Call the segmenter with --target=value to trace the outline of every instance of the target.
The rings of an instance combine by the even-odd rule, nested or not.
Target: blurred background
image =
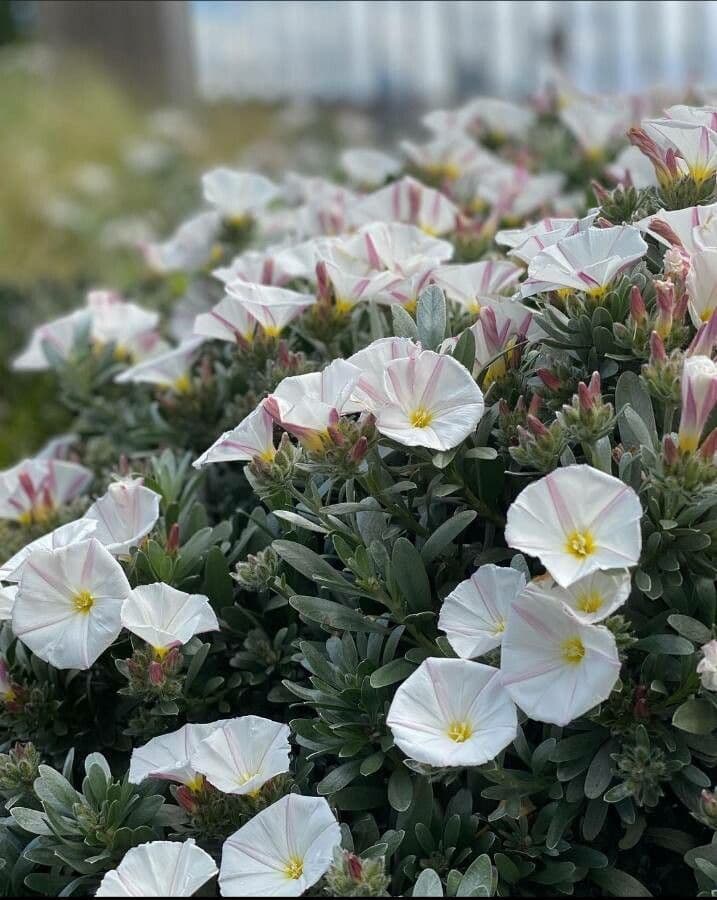
[[[34,324],[80,304],[87,288],[102,285],[128,290],[144,273],[137,244],[166,235],[201,202],[198,173],[218,162],[275,173],[291,170],[335,176],[339,149],[348,145],[395,147],[398,135],[427,139],[418,119],[425,109],[452,106],[477,93],[527,99],[557,80],[585,92],[632,93],[662,85],[677,99],[717,82],[717,2],[455,2],[286,0],[282,2],[187,0],[0,0],[0,380],[0,467],[36,448],[43,436],[62,428],[62,413],[36,409],[52,381],[42,376],[11,378],[5,367]]]

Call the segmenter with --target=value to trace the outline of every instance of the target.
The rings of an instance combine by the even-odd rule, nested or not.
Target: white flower
[[[701,183],[711,177],[717,170],[717,132],[706,126],[694,122],[687,122],[667,118],[646,120],[641,123],[642,130],[655,145],[663,157],[671,150],[677,158],[677,165],[681,173],[687,174],[696,181]]]
[[[428,259],[423,261],[411,271],[394,277],[384,290],[375,297],[376,302],[391,304],[401,304],[411,312],[415,312],[420,295],[426,286],[432,279],[435,267],[432,261]]]
[[[631,590],[631,576],[627,570],[615,570],[611,571],[596,571],[576,581],[566,588],[560,587],[549,575],[541,576],[530,582],[522,593],[523,598],[546,598],[563,603],[579,621],[588,624],[596,623],[605,619],[626,602]]]
[[[159,516],[160,495],[143,485],[140,479],[125,479],[110,483],[106,493],[91,506],[85,515],[85,519],[96,522],[97,529],[95,535],[100,542],[115,556],[126,555],[133,546],[138,546],[140,542],[153,528]]]
[[[502,165],[494,167],[487,172],[479,172],[466,176],[458,186],[458,190],[469,206],[480,212],[487,206],[496,214],[503,218],[521,220],[535,211],[553,202],[562,189],[565,181],[565,176],[560,173],[550,172],[531,174],[523,167]]]
[[[272,394],[264,402],[267,409],[283,429],[294,435],[310,450],[320,450],[331,426],[336,425],[354,389],[361,371],[343,359],[336,359],[321,372],[315,372],[283,379]]]
[[[128,777],[131,784],[138,784],[149,778],[179,782],[193,791],[198,790],[204,783],[203,776],[191,766],[190,761],[200,743],[217,728],[224,724],[225,719],[206,724],[188,724],[171,733],[159,735],[132,751]]]
[[[43,371],[51,368],[55,358],[67,361],[78,344],[89,341],[91,322],[91,316],[88,310],[81,309],[41,325],[34,330],[27,346],[12,362],[12,368],[17,371]]]
[[[0,518],[10,519],[24,524],[41,523],[51,518],[57,510],[85,492],[93,478],[92,471],[78,464],[60,460],[35,458],[25,460],[7,470],[0,472]]]
[[[487,134],[494,138],[510,137],[523,139],[535,120],[535,114],[532,109],[504,99],[485,96],[473,99],[464,107],[465,115],[469,118],[471,129]]]
[[[717,691],[717,640],[713,640],[702,646],[702,658],[697,665],[696,670],[700,677],[702,686],[705,690],[712,691]]]
[[[606,627],[582,623],[561,603],[548,596],[530,596],[524,593],[511,606],[503,639],[501,655],[501,680],[517,705],[532,719],[564,726],[590,710],[609,696],[619,676],[620,664],[614,637]]]
[[[442,193],[426,186],[412,177],[407,176],[375,192],[362,198],[351,208],[351,220],[357,225],[363,225],[374,222],[400,222],[414,225],[430,235],[441,235],[455,230],[460,211],[457,206]]]
[[[647,247],[637,228],[627,225],[604,228],[591,228],[565,238],[541,251],[530,261],[527,281],[522,284],[522,297],[528,297],[541,292],[556,290],[568,290],[583,291],[593,296],[601,296],[623,271],[645,255]]]
[[[161,243],[146,244],[142,246],[146,262],[156,273],[165,274],[177,271],[192,271],[200,269],[209,262],[222,226],[222,217],[215,212],[203,212],[182,223],[171,238]]]
[[[158,340],[155,331],[159,322],[159,315],[154,311],[149,311],[111,291],[103,290],[89,291],[87,298],[87,304],[91,317],[91,339],[99,345],[114,344],[117,357],[140,358],[153,350]]]
[[[470,137],[459,134],[439,136],[421,145],[405,140],[400,143],[401,148],[412,164],[436,180],[455,181],[480,162],[482,150]]]
[[[563,123],[573,135],[588,156],[600,157],[612,142],[622,137],[630,122],[628,111],[614,98],[606,99],[583,96],[574,98],[560,110],[560,117]]]
[[[195,844],[195,840],[190,838],[182,842],[174,841],[153,841],[136,846],[127,851],[117,868],[110,870],[105,874],[94,896],[100,897],[191,897],[210,879],[216,875],[218,870],[211,856]]]
[[[150,645],[158,656],[163,656],[173,647],[187,644],[195,634],[219,630],[219,623],[207,597],[200,594],[189,594],[162,583],[141,585],[130,592],[121,609],[121,622],[124,627]]]
[[[685,208],[677,210],[662,210],[637,222],[635,226],[648,233],[663,246],[672,247],[676,242],[690,254],[698,250],[717,246],[711,238],[717,221],[717,203],[707,205]],[[666,225],[667,229],[661,228],[660,225]]]
[[[443,767],[479,766],[492,760],[515,739],[517,728],[517,716],[515,706],[501,684],[499,670],[483,664],[461,659],[428,658],[401,684],[395,694],[386,719],[397,746],[410,757],[426,764]]]
[[[348,312],[357,304],[363,301],[380,300],[382,293],[395,283],[397,279],[395,274],[388,271],[372,272],[366,273],[362,266],[359,271],[353,271],[333,262],[327,261],[322,264],[333,288],[335,307],[340,312]]]
[[[438,450],[448,450],[458,445],[474,431],[484,412],[483,394],[468,370],[453,358],[428,351],[416,355],[392,361],[385,368],[383,390],[384,398],[376,410],[376,426],[382,434],[406,446],[420,446]]]
[[[477,569],[469,579],[463,581],[445,597],[439,616],[438,628],[446,633],[450,645],[461,658],[472,659],[483,655],[501,644],[510,603],[524,589],[526,582],[525,576],[516,569],[488,564]]]
[[[717,249],[697,251],[691,255],[690,266],[686,281],[686,286],[689,297],[689,310],[692,321],[696,328],[701,324],[708,321],[717,309]]]
[[[494,300],[512,289],[522,274],[522,269],[507,260],[483,260],[467,265],[453,265],[441,266],[433,270],[432,281],[438,285],[445,291],[448,298],[458,303],[473,314],[480,312],[482,306],[491,304]]]
[[[421,347],[408,338],[387,337],[375,340],[368,346],[352,355],[347,361],[358,369],[361,373],[350,399],[343,407],[343,413],[367,411],[374,411],[385,402],[384,372],[387,364],[396,359],[419,355]]]
[[[8,621],[12,619],[12,614],[17,592],[17,585],[4,586],[0,585],[0,621]]]
[[[39,549],[46,549],[53,550],[86,540],[95,534],[98,522],[85,518],[81,518],[64,524],[40,537],[28,544],[0,566],[0,581],[19,582],[26,561],[32,553]]]
[[[395,222],[376,222],[363,227],[351,238],[345,242],[344,247],[347,252],[358,258],[365,260],[370,269],[379,270],[387,269],[400,275],[410,274],[418,268],[437,265],[450,259],[453,254],[454,248],[450,242],[433,237],[414,225]]]
[[[237,223],[241,222],[266,206],[279,195],[279,188],[266,177],[256,173],[236,171],[221,167],[204,174],[202,178],[203,198],[218,211],[224,219]]]
[[[194,333],[204,337],[247,345],[253,340],[258,326],[257,320],[251,315],[240,299],[230,295],[225,295],[222,300],[218,303],[208,312],[197,315],[194,324]]]
[[[275,264],[283,271],[288,273],[290,280],[297,279],[303,279],[314,285],[316,284],[316,268],[318,263],[327,260],[333,260],[338,247],[343,250],[344,238],[336,236],[319,236],[284,248],[276,251]],[[371,268],[366,263],[366,272]]]
[[[249,715],[227,721],[199,743],[190,760],[191,766],[221,792],[240,795],[251,794],[257,791],[270,779],[289,770],[291,750],[289,743],[290,730],[288,726],[259,716]]]
[[[236,257],[226,266],[217,268],[212,271],[212,275],[224,284],[238,280],[242,280],[252,283],[281,286],[294,277],[290,271],[286,271],[281,264],[281,259],[278,251],[265,250],[267,251],[248,250]]]
[[[276,451],[273,438],[274,421],[263,402],[233,429],[222,434],[193,464],[195,468],[200,468],[208,464],[217,462],[248,461],[258,458],[267,463],[273,461]]]
[[[115,377],[115,382],[119,384],[133,383],[154,385],[160,388],[173,391],[177,393],[188,393],[191,389],[191,370],[196,352],[203,342],[203,338],[199,338],[195,336],[187,339],[178,346],[168,351],[132,366],[119,374]]]
[[[526,487],[508,509],[505,539],[509,546],[538,557],[561,587],[566,587],[593,571],[628,567],[637,564],[640,555],[642,507],[635,491],[618,479],[587,465],[571,465],[554,471]]]
[[[12,628],[15,635],[39,657],[59,669],[88,669],[106,649],[110,647],[121,631],[120,609],[131,590],[121,566],[95,538],[55,550],[37,549],[25,562],[13,611]]]
[[[368,148],[353,148],[344,151],[341,155],[340,160],[341,166],[351,182],[360,187],[369,188],[376,187],[383,184],[388,178],[396,175],[401,169],[401,162],[395,158],[379,150]]]
[[[253,817],[249,822],[227,839],[223,846],[219,883],[222,896],[239,897],[288,896],[300,896],[323,876],[331,865],[334,851],[341,843],[341,830],[325,798],[304,797],[293,793],[285,796]]]
[[[585,230],[591,226],[597,216],[597,209],[580,219],[573,217],[546,217],[533,224],[513,229],[505,229],[497,232],[495,238],[497,244],[509,247],[512,252],[508,255],[517,257],[526,263],[547,246],[551,245],[568,236]]]
[[[315,296],[273,286],[251,284],[238,280],[226,285],[227,294],[239,301],[249,315],[261,325],[266,335],[277,336],[291,322],[317,301]]]
[[[702,433],[717,402],[717,364],[708,357],[701,355],[685,357],[681,381],[682,405],[679,430],[679,445],[683,451],[695,451],[699,445]]]
[[[607,171],[617,182],[632,184],[636,189],[641,190],[651,187],[656,187],[658,183],[654,168],[647,157],[635,145],[623,148],[616,158],[613,164],[607,167]]]

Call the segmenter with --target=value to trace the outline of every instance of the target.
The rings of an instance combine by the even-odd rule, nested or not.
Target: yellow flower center
[[[409,419],[412,426],[418,428],[424,428],[429,426],[433,420],[434,417],[431,411],[430,411],[424,407],[418,407],[410,415]]]
[[[185,373],[177,378],[173,383],[173,387],[176,392],[182,394],[188,394],[191,390],[191,380],[188,374]]]
[[[263,462],[267,463],[271,463],[274,461],[276,454],[276,450],[272,447],[262,452],[259,457]]]
[[[480,303],[474,300],[469,306],[469,312],[477,316],[480,314],[482,308]]]
[[[571,288],[566,287],[562,288],[559,288],[556,293],[562,299],[566,299],[571,296],[575,291]]]
[[[55,509],[52,504],[43,504],[41,503],[34,506],[30,509],[21,513],[18,517],[18,521],[25,526],[36,524],[44,524],[54,516]]]
[[[169,652],[169,648],[162,646],[153,646],[152,649],[156,657],[160,660],[164,659]]]
[[[204,775],[198,774],[186,782],[186,786],[192,793],[196,793],[200,791],[204,784]]]
[[[572,665],[578,665],[583,659],[585,655],[585,648],[582,640],[578,637],[573,637],[564,641],[561,646],[562,657],[564,661]]]
[[[496,635],[504,633],[506,625],[504,619],[500,619],[494,623],[493,633]]]
[[[95,601],[95,599],[89,591],[85,590],[80,590],[71,600],[76,611],[82,614],[88,614],[93,606]]]
[[[712,307],[707,309],[705,309],[701,314],[699,319],[703,322],[708,322],[712,316],[715,311],[716,307]]]
[[[457,743],[463,743],[471,737],[473,730],[470,724],[466,721],[454,721],[449,726],[447,733],[448,737],[453,741]]]
[[[349,300],[340,298],[336,298],[335,303],[335,308],[337,312],[343,315],[348,314],[354,306],[353,302]]]
[[[404,309],[411,314],[415,314],[417,307],[417,299],[413,299],[403,304]]]
[[[690,175],[697,184],[700,184],[710,178],[714,175],[714,167],[704,166],[692,166],[689,170]]]
[[[587,613],[594,613],[600,610],[603,604],[603,598],[600,593],[596,591],[586,592],[578,597],[577,606],[580,611]]]
[[[591,531],[580,531],[575,530],[567,537],[566,544],[566,548],[567,552],[576,557],[582,559],[591,555],[595,550],[595,541]]]
[[[608,291],[608,286],[603,285],[588,289],[585,293],[591,298],[598,299],[602,298]]]
[[[271,338],[276,337],[280,334],[281,330],[280,326],[271,325],[269,326],[264,326],[263,329],[264,335]]]
[[[292,880],[297,880],[303,876],[303,861],[299,856],[294,856],[289,859],[284,867],[284,871],[287,877]]]

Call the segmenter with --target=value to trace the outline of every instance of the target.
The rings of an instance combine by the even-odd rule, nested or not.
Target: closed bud
[[[166,549],[168,554],[174,554],[178,551],[180,544],[180,530],[179,523],[176,522],[171,525],[167,536]]]
[[[156,687],[162,686],[165,680],[165,674],[162,666],[160,662],[153,660],[148,667],[148,679],[151,684]]]
[[[630,313],[634,322],[639,325],[644,323],[647,317],[647,311],[641,291],[637,285],[633,285],[630,294]]]
[[[655,331],[653,331],[650,336],[649,347],[650,345],[650,362],[654,365],[658,365],[667,362],[667,356],[664,343],[659,334]]]
[[[536,373],[546,387],[551,391],[556,392],[560,391],[562,387],[561,381],[556,374],[545,368],[540,368]]]

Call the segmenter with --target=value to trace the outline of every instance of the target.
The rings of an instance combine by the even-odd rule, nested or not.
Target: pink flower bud
[[[364,458],[368,450],[368,440],[365,436],[361,436],[356,442],[350,452],[349,458],[352,463],[357,464]]]
[[[643,297],[638,286],[634,285],[631,289],[630,296],[630,313],[632,318],[637,324],[641,324],[646,320],[647,312]]]
[[[358,881],[361,879],[363,872],[363,867],[361,859],[356,855],[352,853],[348,853],[346,861],[349,874],[354,881]]]
[[[677,445],[671,435],[666,435],[663,440],[663,454],[665,461],[669,466],[673,466],[678,462],[679,456]]]
[[[549,434],[549,430],[539,419],[534,416],[529,414],[527,417],[526,423],[531,434],[538,438],[543,437]]]
[[[175,521],[172,525],[167,536],[166,547],[167,552],[171,554],[175,554],[180,546],[180,530],[179,523]]]
[[[538,376],[543,383],[550,391],[557,392],[561,389],[562,385],[560,380],[556,374],[545,368],[540,368],[537,372]]]
[[[150,662],[148,669],[148,677],[149,681],[153,686],[158,687],[164,684],[165,676],[161,663],[155,660],[155,661]]]
[[[652,363],[663,364],[667,361],[667,356],[663,340],[654,330],[650,336],[649,347],[650,345],[650,360]]]

